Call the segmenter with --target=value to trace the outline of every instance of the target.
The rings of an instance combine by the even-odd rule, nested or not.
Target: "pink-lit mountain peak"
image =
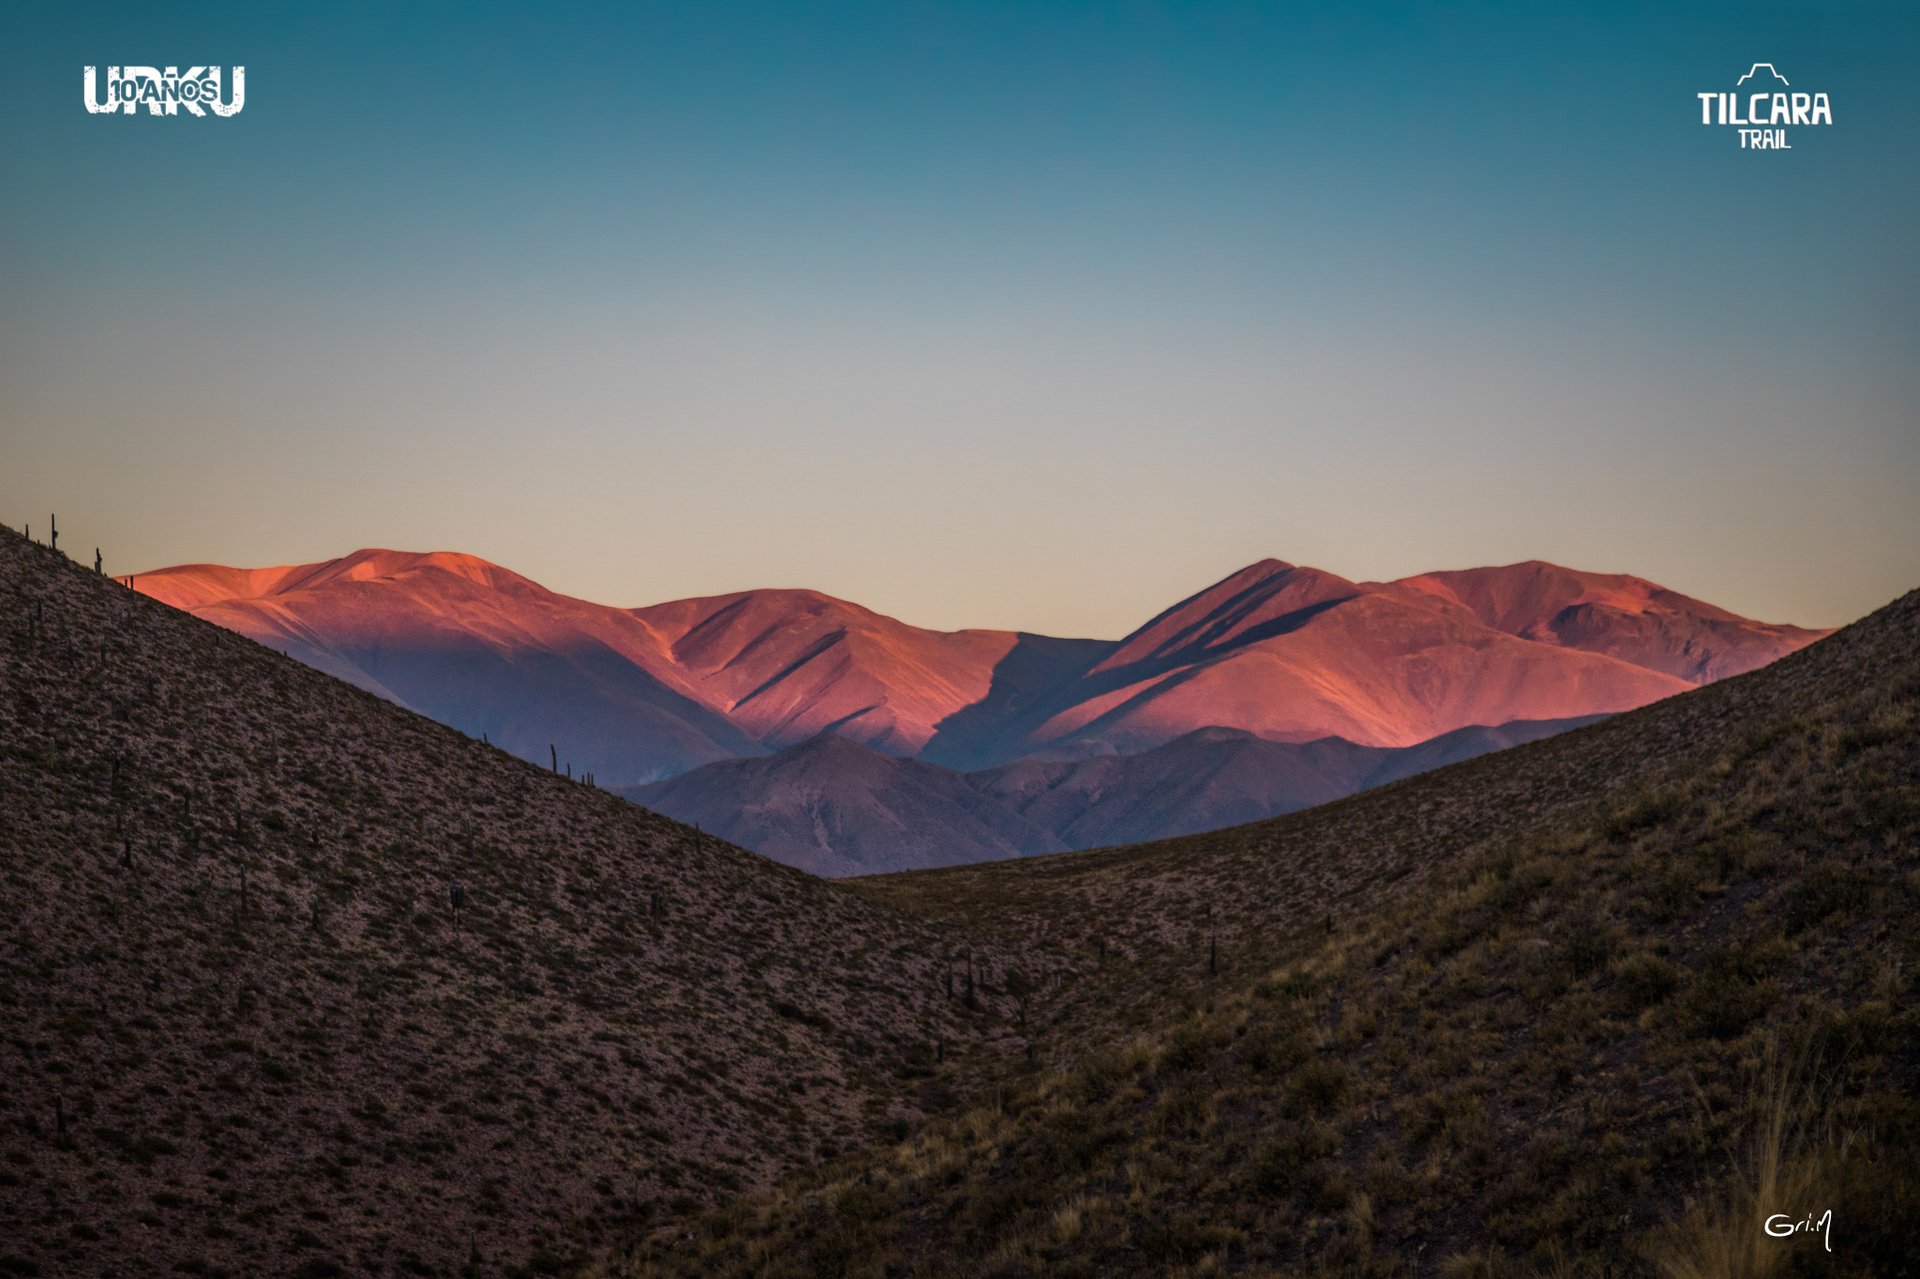
[[[1197,660],[1283,630],[1306,619],[1310,612],[1358,596],[1362,588],[1335,574],[1270,558],[1250,565],[1164,611],[1123,640],[1097,670],[1116,671],[1142,663]]]
[[[1829,632],[1755,621],[1636,576],[1582,572],[1538,560],[1510,565],[1424,574],[1389,584],[1471,612],[1482,624],[1525,639],[1608,655],[1697,684],[1753,670]]]
[[[442,573],[494,590],[512,586],[534,586],[528,579],[476,556],[450,551],[412,552],[365,547],[346,556],[308,564],[242,569],[210,564],[191,564],[141,574],[137,585],[150,594],[180,608],[192,610],[230,601],[266,599],[339,583],[396,580],[412,574]]]
[[[1632,576],[1589,574],[1537,562],[1368,584],[1276,559],[1258,561],[1174,605],[1119,642],[1064,640],[992,630],[930,631],[813,590],[767,588],[622,610],[562,595],[472,555],[368,549],[322,563],[247,570],[199,564],[138,575],[139,589],[537,759],[569,743],[575,760],[615,785],[648,781],[713,759],[782,749],[828,731],[882,752],[977,769],[1039,752],[1055,758],[1145,749],[1218,724],[1282,742],[1337,735],[1365,745],[1404,746],[1467,726],[1565,718],[1622,710],[1773,660],[1820,633],[1755,623]]]
[[[777,749],[829,729],[890,754],[914,754],[931,738],[938,724],[987,696],[997,664],[1020,639],[1011,632],[925,630],[813,590],[763,589],[623,610],[565,596],[474,556],[368,549],[323,563],[258,570],[189,566],[139,575],[138,588],[387,695],[428,680],[402,699],[463,724],[483,724],[488,701],[529,682],[557,704],[561,687],[597,686],[621,668],[652,685],[644,699],[699,730],[674,736],[693,743],[687,765],[711,756],[722,735],[690,708],[721,718],[755,742]],[[439,649],[472,662],[485,652],[489,671],[513,683],[485,688],[415,667],[404,679],[393,667],[399,655],[423,655]],[[575,723],[525,728],[536,749],[545,738],[582,732]],[[627,781],[646,777],[609,764],[595,771]],[[612,747],[603,735],[595,752]]]
[[[724,711],[769,745],[785,746],[831,728],[874,747],[896,753],[914,753],[930,739],[938,723],[987,695],[995,666],[1018,640],[1012,632],[979,631],[941,632],[914,627],[847,601],[808,590],[764,589],[635,609],[633,613],[658,631],[698,697]]]
[[[1503,566],[1426,573],[1399,580],[1398,584],[1469,608],[1485,623],[1515,634],[1572,606],[1596,605],[1635,615],[1653,612],[1688,613],[1716,620],[1736,620],[1736,615],[1633,575],[1586,572],[1535,559]]]
[[[440,551],[421,553],[369,548],[324,565],[308,580],[300,583],[300,587],[316,586],[328,581],[364,581],[401,578],[410,574],[437,572],[496,589],[506,585],[531,585],[528,579],[481,558],[460,552]]]

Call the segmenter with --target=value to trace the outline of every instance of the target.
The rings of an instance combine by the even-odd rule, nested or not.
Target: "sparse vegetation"
[[[45,548],[0,532],[0,1070],[0,1273],[665,1275],[1754,1274],[1828,1273],[1817,1242],[1756,1238],[1758,1212],[1835,1213],[1838,1272],[1897,1274],[1920,1245],[1920,1023],[1912,976],[1920,959],[1920,595],[1773,667],[1576,733],[1274,821],[1153,845],[830,886],[577,785],[463,737],[116,586]]]

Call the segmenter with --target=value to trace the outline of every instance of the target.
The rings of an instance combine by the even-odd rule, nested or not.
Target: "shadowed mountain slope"
[[[889,757],[828,733],[772,756],[715,763],[668,780],[623,792],[636,802],[713,831],[745,847],[816,874],[838,876],[932,867],[1062,850],[1067,846],[1008,806],[975,788],[966,776],[915,760]]]
[[[95,575],[9,531],[0,531],[0,1071],[0,1272],[47,1275],[456,1274],[476,1248],[487,1272],[772,1179],[916,1114],[935,1044],[950,1067],[983,1070],[1011,1041],[1012,1001],[985,989],[963,1003],[949,993],[953,939],[931,926],[542,770]],[[511,578],[472,598],[436,578],[434,595],[487,609]],[[462,566],[436,562],[396,570],[464,580]]]
[[[938,724],[987,698],[998,667],[1024,638],[1012,632],[981,630],[941,632],[914,627],[810,590],[764,590],[650,606],[632,611],[669,640],[671,655],[698,696],[767,746],[777,748],[799,743],[826,731],[892,755],[913,755],[926,745]],[[1078,652],[1072,641],[1057,641],[1025,656],[1042,664],[1027,677],[1051,685],[1074,668]]]
[[[1588,721],[1576,720],[1464,729],[1407,749],[1363,747],[1333,737],[1305,743],[1270,742],[1233,729],[1203,729],[1137,755],[1054,761],[1035,759],[964,775],[918,761],[885,756],[829,734],[770,756],[716,762],[661,782],[619,791],[637,802],[788,864],[825,876],[860,875],[970,863],[1151,839],[1222,827],[1297,810],[1430,768],[1552,734]]]
[[[1306,808],[1443,765],[1548,736],[1590,722],[1583,720],[1521,721],[1494,728],[1471,726],[1407,748],[1363,747],[1335,737],[1300,743],[1270,741],[1232,729],[1202,729],[1140,754],[1062,762],[1030,760],[970,775],[974,784],[1075,850],[1138,842],[1237,825]]]

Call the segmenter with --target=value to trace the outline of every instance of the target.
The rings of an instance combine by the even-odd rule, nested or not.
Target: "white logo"
[[[83,73],[83,100],[89,114],[135,114],[143,105],[152,116],[187,114],[203,117],[210,111],[221,118],[236,115],[243,109],[245,93],[245,67],[232,66],[229,97],[223,102],[223,68],[191,66],[183,73],[178,67],[114,66],[107,67],[105,97],[99,95],[97,67],[85,66]]]
[[[1789,150],[1788,128],[1833,124],[1828,93],[1791,91],[1791,83],[1769,62],[1754,63],[1738,80],[1734,92],[1703,92],[1696,95],[1700,102],[1702,124],[1738,127],[1741,149],[1766,150]]]

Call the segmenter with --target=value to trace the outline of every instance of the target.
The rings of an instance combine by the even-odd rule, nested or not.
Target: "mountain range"
[[[1786,1274],[1822,1268],[1822,1241],[1766,1239],[1758,1223],[1826,1188],[1845,1209],[1847,1273],[1905,1274],[1920,1219],[1915,849],[1920,847],[1920,592],[1767,669],[1281,817],[1149,843],[827,883],[538,767],[136,593],[3,529],[0,533],[0,1071],[0,1273],[16,1275],[656,1275],[973,1274],[1154,1276],[1176,1273],[1714,1273],[1757,1238]],[[1153,769],[1157,748],[1134,755],[1016,761],[964,779],[1033,823],[1123,820],[1081,803],[1114,770]],[[1232,792],[1235,759],[1290,746],[1334,788],[1355,783],[1360,750],[1397,769],[1449,748],[1280,743],[1213,728],[1192,735]],[[780,752],[846,774],[873,763],[940,769],[818,734]]]
[[[1270,741],[1240,730],[1206,727],[1140,753],[1069,760],[1030,758],[964,775],[920,760],[890,757],[827,732],[773,755],[715,762],[667,780],[620,791],[638,803],[810,872],[828,876],[886,873],[1098,847],[1188,834],[1292,812],[1447,764],[1591,723],[1596,717],[1460,729],[1408,748],[1367,747],[1333,737],[1302,743]]]
[[[1117,642],[984,629],[926,630],[815,591],[772,588],[623,609],[565,596],[473,555],[368,549],[317,564],[248,569],[198,563],[134,575],[136,589],[531,760],[585,775],[688,820],[708,821],[757,850],[829,873],[936,865],[1165,835],[1283,812],[1415,771],[1409,761],[1447,762],[1499,744],[1485,729],[1569,722],[1627,710],[1772,661],[1826,632],[1753,621],[1633,576],[1579,572],[1539,561],[1365,583],[1272,559],[1255,563],[1172,606]],[[816,743],[825,734],[859,749]]]

